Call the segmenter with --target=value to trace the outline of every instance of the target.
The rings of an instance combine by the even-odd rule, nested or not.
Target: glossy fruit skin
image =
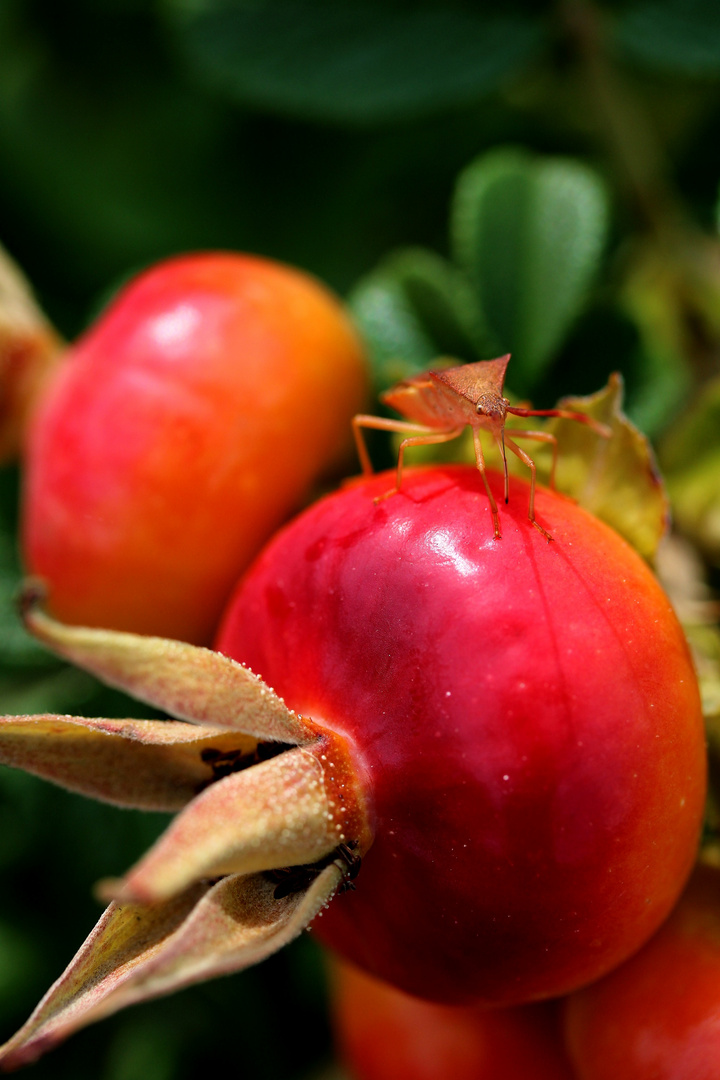
[[[51,611],[66,622],[102,626],[208,643],[236,578],[280,522],[301,505],[314,481],[350,452],[349,420],[367,394],[367,373],[358,338],[338,301],[323,285],[298,270],[254,256],[228,253],[202,253],[170,259],[151,268],[126,287],[70,352],[43,401],[28,439],[22,534],[26,570],[49,581]]]
[[[439,1005],[409,996],[347,964],[334,964],[332,974],[332,1016],[338,1054],[355,1080],[510,1080],[575,1080],[561,1040],[554,1002],[504,1009]]]
[[[565,1009],[566,1037],[579,1080],[716,1080],[720,1073],[720,869],[699,865],[674,912],[648,944],[626,963],[598,983],[568,998]]]
[[[411,994],[448,1003],[515,1004],[565,993],[609,971],[639,947],[666,917],[693,866],[707,777],[698,687],[682,632],[662,590],[643,562],[618,535],[565,498],[540,491],[536,516],[556,539],[549,544],[527,521],[528,485],[512,480],[509,506],[501,511],[502,540],[494,540],[488,502],[476,469],[451,467],[409,471],[401,493],[376,504],[373,498],[388,490],[389,473],[360,482],[310,508],[272,541],[242,582],[227,611],[216,646],[263,676],[294,709],[346,736],[355,755],[374,820],[375,838],[353,891],[339,895],[313,926],[320,939],[355,964]],[[500,500],[501,477],[491,479]]]

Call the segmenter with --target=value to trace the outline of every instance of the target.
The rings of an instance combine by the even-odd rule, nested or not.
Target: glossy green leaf
[[[645,65],[681,74],[716,79],[720,78],[720,6],[716,0],[649,0],[628,8],[621,16],[616,27],[616,39],[629,57]]]
[[[485,326],[469,280],[463,272],[429,250],[414,248],[399,251],[389,257],[358,283],[349,299],[354,315],[369,348],[377,387],[381,390],[414,373],[430,366],[441,356],[451,356],[470,361],[490,354],[494,345]]]
[[[434,2],[416,6],[356,0],[268,0],[227,4],[179,5],[178,38],[187,61],[199,74],[231,99],[291,115],[347,123],[375,123],[420,116],[473,102],[490,92],[535,55],[542,38],[539,21],[519,11],[504,14]]]
[[[536,157],[522,150],[502,149],[477,158],[459,177],[452,212],[452,240],[457,261],[471,277],[489,325],[498,340],[499,351],[513,353],[513,388],[524,394],[534,387],[582,306],[601,257],[608,227],[608,201],[602,181],[588,166],[569,158]]]

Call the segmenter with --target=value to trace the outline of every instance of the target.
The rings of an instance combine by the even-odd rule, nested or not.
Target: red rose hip
[[[635,951],[665,919],[691,870],[702,816],[706,763],[697,683],[682,632],[666,597],[644,563],[617,534],[567,499],[540,490],[536,517],[555,539],[549,544],[526,519],[527,486],[513,479],[510,504],[502,509],[502,540],[495,540],[486,493],[475,470],[460,467],[409,471],[400,494],[375,504],[388,487],[388,474],[352,486],[314,506],[278,535],[255,563],[230,604],[216,645],[257,672],[298,712],[346,737],[367,796],[375,837],[354,890],[338,896],[314,927],[321,939],[351,961],[409,993],[448,1003],[511,1004],[558,995],[597,978]],[[491,478],[499,502],[503,480]]]
[[[336,1043],[341,1060],[347,1065],[354,1080],[520,1080],[575,1080],[562,1043],[555,1002],[500,1009],[440,1005],[409,996],[347,964],[334,964],[332,974],[332,1016]]]
[[[720,868],[699,864],[675,910],[665,924],[640,952],[604,979],[569,998],[565,1005],[565,1029],[568,1048],[579,1080],[715,1080],[720,1072]]]
[[[229,253],[205,253],[173,258],[152,268],[125,287],[92,328],[72,347],[44,398],[28,435],[22,543],[28,571],[48,581],[50,610],[62,621],[148,633],[205,643],[211,638],[234,582],[278,524],[300,505],[315,480],[349,451],[351,415],[364,403],[368,377],[359,341],[339,301],[317,281],[296,269],[253,256]]]

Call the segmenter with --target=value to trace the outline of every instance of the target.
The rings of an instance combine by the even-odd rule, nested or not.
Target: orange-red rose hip
[[[64,621],[208,642],[236,578],[278,524],[302,502],[314,480],[349,450],[351,416],[363,404],[368,380],[359,342],[340,304],[320,283],[295,269],[249,255],[210,253],[179,257],[157,265],[129,284],[69,353],[42,404],[29,436],[24,506],[23,544],[28,571],[47,579],[51,612]]]
[[[705,750],[697,683],[686,644],[670,604],[646,565],[617,534],[567,499],[539,490],[536,516],[555,539],[551,544],[527,521],[528,485],[514,480],[510,505],[501,512],[502,540],[495,540],[486,492],[476,470],[459,467],[408,471],[401,493],[375,504],[389,486],[388,474],[358,483],[308,509],[271,542],[239,587],[218,638],[220,650],[246,663],[280,693],[290,707],[347,737],[366,793],[376,837],[353,890],[338,896],[314,927],[321,938],[346,958],[404,990],[439,1002],[509,1004],[561,994],[602,975],[638,948],[667,916],[693,864],[704,804]],[[502,477],[490,480],[500,503]]]

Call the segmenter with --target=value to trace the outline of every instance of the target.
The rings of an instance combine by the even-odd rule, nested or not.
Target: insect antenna
[[[496,433],[495,437],[502,457],[504,469],[504,499],[506,506],[509,502],[509,478],[505,444],[504,425],[501,429],[499,436]]]

